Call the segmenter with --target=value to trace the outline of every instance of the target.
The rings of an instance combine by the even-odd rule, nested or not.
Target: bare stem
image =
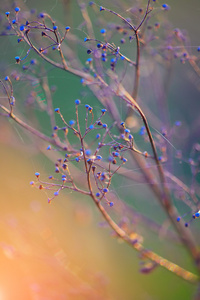
[[[188,250],[194,261],[199,272],[200,272],[200,255],[195,242],[190,233],[187,227],[187,231],[182,222],[177,222],[178,215],[175,208],[171,203],[169,190],[167,186],[166,180],[162,166],[158,158],[157,152],[151,132],[146,118],[141,108],[140,107],[130,95],[129,94],[129,98],[123,97],[123,99],[131,105],[134,109],[138,111],[142,119],[146,129],[154,156],[158,171],[162,187],[162,190],[161,197],[158,198],[161,204],[166,212],[174,227],[178,233],[183,243]]]
[[[187,271],[179,266],[160,256],[154,252],[150,250],[145,249],[142,245],[141,243],[140,243],[136,240],[131,239],[126,233],[126,232],[117,225],[106,211],[101,204],[100,201],[97,200],[93,194],[92,190],[90,190],[90,191],[90,195],[93,200],[101,213],[106,221],[112,229],[113,229],[117,236],[127,243],[133,248],[137,251],[143,254],[143,257],[149,259],[157,264],[187,281],[191,282],[192,283],[197,283],[198,279],[198,276],[188,271]],[[89,189],[90,189],[90,185],[89,184]]]

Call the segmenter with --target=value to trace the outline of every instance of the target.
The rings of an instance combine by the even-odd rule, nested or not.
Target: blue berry
[[[105,8],[101,6],[100,7],[100,11],[106,10],[105,9]]]
[[[99,133],[96,135],[96,139],[99,139],[101,135]]]
[[[78,99],[76,99],[75,102],[76,105],[78,105],[82,102]]]
[[[103,190],[104,193],[107,193],[108,191],[107,187],[106,189],[105,187]]]
[[[175,126],[180,127],[181,125],[181,121],[176,121],[175,124]]]
[[[109,202],[109,206],[111,207],[115,204],[113,202]]]
[[[90,130],[94,129],[94,125],[92,123],[89,127]]]
[[[133,137],[130,133],[129,135],[129,140],[132,140],[133,138]]]
[[[113,160],[113,156],[109,156],[108,159],[111,163]]]
[[[60,108],[55,108],[54,112],[55,111],[57,113],[61,112],[60,111]]]
[[[113,155],[114,157],[118,157],[119,155],[119,153],[118,152],[114,152]]]
[[[144,135],[145,131],[145,127],[143,126],[142,126],[139,133],[140,135]]]
[[[20,61],[20,57],[18,56],[16,56],[15,59],[18,64]]]
[[[59,173],[60,172],[58,167],[56,167],[55,170],[56,173]]]
[[[85,81],[85,79],[83,78],[81,78],[80,82],[82,85]]]
[[[103,114],[108,110],[105,109],[103,109],[101,110]]]
[[[85,153],[87,156],[91,155],[91,150],[89,149],[88,148],[85,152]]]
[[[75,122],[74,120],[70,120],[69,123],[70,126],[72,126],[76,123]]]
[[[122,158],[122,160],[124,163],[128,161],[127,160],[126,158]]]
[[[30,62],[31,65],[35,65],[36,64],[36,60],[34,59],[33,58]]]
[[[15,9],[15,12],[19,12],[20,10],[19,6],[18,8],[17,6]]]
[[[41,13],[39,14],[40,18],[44,18],[44,13]]]
[[[165,10],[169,10],[170,8],[167,4],[163,4],[162,6]]]
[[[55,25],[53,26],[53,30],[57,30],[58,27]]]
[[[70,29],[70,27],[68,25],[65,29],[67,30],[65,31],[69,31]]]
[[[100,30],[100,32],[101,34],[105,34],[106,32],[106,28],[105,30],[104,28]]]
[[[5,16],[6,14],[7,18],[10,14],[10,12],[5,12]]]
[[[54,196],[58,196],[59,194],[59,192],[57,190],[55,193],[54,191]]]
[[[102,156],[98,155],[96,157],[97,160],[101,160],[102,158]]]
[[[100,197],[100,193],[98,191],[96,194],[96,197]]]
[[[103,128],[107,128],[107,124],[103,124],[102,126]]]
[[[39,172],[36,172],[35,175],[37,178],[41,175],[40,174]]]
[[[25,27],[24,29],[24,25],[21,25],[19,29],[21,30],[19,31],[24,31]]]
[[[130,130],[129,129],[125,129],[125,133],[130,133]]]
[[[51,146],[50,144],[47,148],[47,150],[51,150]]]

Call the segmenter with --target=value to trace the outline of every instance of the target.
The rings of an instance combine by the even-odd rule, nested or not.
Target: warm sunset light
[[[1,0],[0,21],[0,300],[194,300],[200,300],[200,249],[199,245],[200,203],[200,77],[199,0],[184,1],[178,0],[169,0],[165,3],[155,0],[75,0],[27,0]]]

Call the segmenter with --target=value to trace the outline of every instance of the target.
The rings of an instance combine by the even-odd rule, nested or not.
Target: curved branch
[[[90,194],[90,195],[93,200],[101,213],[106,221],[114,231],[119,238],[120,238],[127,243],[133,248],[140,253],[142,253],[143,257],[149,259],[164,268],[182,278],[187,281],[191,282],[192,283],[197,283],[199,278],[194,274],[182,268],[176,264],[173,263],[152,251],[150,250],[145,249],[141,243],[136,240],[131,239],[131,237],[127,235],[125,231],[118,226],[113,220],[93,194],[91,189]]]

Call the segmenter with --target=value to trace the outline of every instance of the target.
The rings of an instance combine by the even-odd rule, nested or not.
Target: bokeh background
[[[64,193],[49,206],[47,193],[30,187],[29,181],[34,180],[34,172],[39,171],[45,178],[53,169],[53,162],[37,149],[37,145],[33,145],[20,128],[15,123],[0,117],[0,181],[1,185],[0,204],[0,300],[73,299],[81,300],[86,299],[104,299],[127,300],[136,299],[140,300],[161,299],[192,299],[197,288],[161,268],[157,268],[152,274],[146,275],[139,272],[140,265],[137,254],[127,245],[112,237],[110,229],[105,226],[99,226],[103,221],[97,210],[89,199],[69,193]],[[187,127],[187,139],[180,141],[180,145],[184,148],[184,156],[189,157],[192,143],[199,142],[199,100],[198,79],[191,76],[192,72],[189,65],[176,62],[171,84],[169,102],[171,120],[180,119]],[[199,34],[199,21],[200,5],[198,0],[186,1],[175,1],[169,0],[170,9],[168,16],[174,27],[186,29],[191,39],[191,49],[195,49],[200,45]],[[57,86],[54,96],[55,106],[62,106],[68,116],[73,113],[74,108],[71,104],[74,100],[84,95],[79,79],[57,70],[49,69],[48,78],[50,84]],[[61,22],[72,27],[74,33],[80,24],[80,15],[76,1],[47,0],[43,1],[27,0],[20,4],[30,8],[35,8],[38,12],[45,11]],[[143,232],[147,237],[147,246],[170,259],[189,269],[194,270],[190,258],[180,245],[173,245],[169,240],[168,244],[154,234],[143,228]],[[14,57],[24,51],[18,48],[14,39],[1,36],[0,77],[4,78],[6,71],[11,72],[12,68],[16,68]],[[160,212],[160,208],[155,204],[150,208],[145,208],[146,198],[134,205],[139,209],[143,206],[143,212],[147,215],[152,216],[156,215],[156,211]],[[3,19],[4,12],[21,3],[8,1],[5,6],[4,1],[0,0],[2,6],[0,12]],[[50,134],[45,118],[38,113],[38,119],[46,134]],[[114,1],[95,1],[99,4],[119,10]],[[101,107],[89,93],[86,100],[97,108]],[[21,89],[24,83],[19,82],[16,86],[16,95],[20,95]],[[77,34],[84,38],[85,34],[84,30],[77,29]],[[189,182],[192,175],[188,172],[184,177]],[[118,183],[122,191],[126,188],[123,182]],[[63,8],[63,4],[69,9],[68,13]],[[83,59],[87,56],[84,52]],[[199,225],[195,224],[198,231]],[[126,14],[125,9],[122,14]]]

